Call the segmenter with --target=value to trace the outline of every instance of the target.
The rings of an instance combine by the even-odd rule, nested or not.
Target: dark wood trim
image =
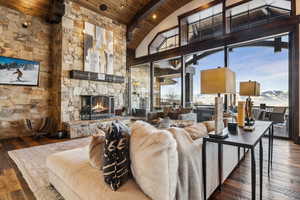
[[[294,139],[293,131],[294,127],[293,122],[294,124],[293,120],[291,120],[293,116],[293,111],[291,108],[294,102],[296,102],[292,99],[293,97],[292,91],[293,89],[292,76],[294,63],[293,61],[295,49],[294,48],[295,45],[292,43],[294,43],[294,39],[295,29],[294,31],[289,33],[289,64],[289,74],[288,72],[289,80],[289,100],[289,120],[288,124],[289,128],[289,137],[290,139]]]
[[[292,138],[295,143],[299,143],[300,139],[299,134],[299,101],[299,78],[300,56],[300,30],[299,25],[297,25],[290,35],[290,44],[289,67],[290,65],[289,74],[289,101],[290,105],[289,114],[289,119],[291,119],[289,123],[289,129]]]
[[[129,23],[127,27],[127,40],[129,40],[130,41],[132,37],[131,37],[133,32],[136,27],[137,29],[138,24],[142,21],[144,20],[153,12],[164,3],[168,0],[151,0],[150,2],[146,4],[143,8],[136,13]]]
[[[127,112],[127,114],[132,115],[132,104],[131,100],[132,92],[131,93],[132,89],[131,84],[132,83],[131,79],[132,81],[131,76],[131,69],[132,69],[131,67],[127,67],[126,72],[127,70],[127,75],[128,79],[127,88],[128,95],[127,99],[128,103],[128,108],[129,108]]]
[[[222,0],[217,0],[210,2],[201,6],[197,8],[187,12],[178,16],[179,21],[181,19],[189,16],[196,13],[209,8],[218,4],[222,3],[224,1]]]
[[[123,76],[119,76],[107,74],[98,73],[90,72],[75,70],[71,70],[70,73],[70,77],[71,79],[84,80],[102,82],[107,82],[119,84],[125,83],[125,77]],[[101,74],[101,78],[99,78],[100,76]]]
[[[222,5],[223,6],[222,11],[222,15],[223,19],[222,23],[223,27],[223,35],[224,35],[228,32],[226,31],[227,29],[227,22],[226,7],[226,0],[223,0]]]
[[[275,20],[271,23],[257,26],[252,28],[232,33],[226,34],[222,36],[201,41],[182,46],[161,52],[133,59],[131,65],[136,65],[146,63],[153,61],[157,61],[161,60],[175,57],[183,55],[192,54],[196,52],[203,51],[228,45],[244,42],[274,35],[282,33],[289,32],[294,29],[295,25],[300,23],[300,15],[297,16],[293,16],[282,19]]]
[[[228,68],[229,66],[229,51],[227,46],[225,46],[223,50],[224,52],[224,67]],[[224,106],[226,113],[228,110],[228,103],[229,103],[228,101],[229,97],[228,99],[229,95],[228,94],[224,94]]]
[[[297,14],[296,5],[296,1],[298,0],[291,0],[291,7],[292,13],[291,11],[292,16],[296,16]]]
[[[241,5],[249,2],[253,0],[244,0],[233,4],[229,6],[226,6],[227,11],[228,9],[232,9],[233,8]]]
[[[185,56],[181,56],[180,61],[181,59],[181,105],[182,107],[186,107],[185,98],[186,95],[185,90],[186,87],[184,86],[186,85],[185,82]]]
[[[153,94],[154,90],[153,86],[154,88],[154,63],[152,62],[150,62],[150,111],[152,112],[154,109],[154,96]]]

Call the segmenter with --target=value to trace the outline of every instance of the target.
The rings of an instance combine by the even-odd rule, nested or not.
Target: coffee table
[[[202,157],[203,165],[203,177],[204,195],[204,199],[206,200],[207,191],[206,186],[206,142],[218,143],[218,157],[219,179],[219,184],[218,188],[221,190],[222,181],[223,179],[222,175],[223,167],[223,157],[222,159],[223,151],[223,145],[229,145],[238,147],[238,157],[240,160],[240,148],[250,149],[251,153],[251,174],[252,196],[252,200],[256,200],[256,171],[255,152],[255,148],[259,142],[260,149],[259,153],[260,157],[259,161],[260,181],[260,199],[262,200],[263,186],[262,188],[263,178],[263,150],[262,137],[269,131],[269,139],[268,160],[268,176],[270,173],[270,167],[272,166],[273,154],[273,123],[268,121],[256,121],[255,126],[255,130],[250,132],[249,131],[245,131],[241,128],[238,128],[237,133],[233,134],[229,132],[229,137],[224,139],[220,139],[208,137],[203,137],[203,153]]]

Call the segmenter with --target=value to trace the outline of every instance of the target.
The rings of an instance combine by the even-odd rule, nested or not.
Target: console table
[[[265,121],[256,121],[255,126],[255,130],[250,132],[246,131],[239,127],[235,135],[229,132],[229,137],[224,139],[219,139],[208,137],[203,137],[203,149],[202,153],[203,153],[202,157],[203,165],[203,177],[204,195],[204,199],[206,200],[206,194],[207,190],[206,185],[206,142],[218,143],[218,152],[219,184],[218,188],[221,190],[222,181],[223,179],[222,175],[223,159],[222,157],[223,153],[223,145],[230,145],[238,147],[238,159],[240,159],[240,148],[246,148],[251,150],[251,174],[252,196],[252,200],[256,200],[256,171],[255,152],[255,148],[259,142],[260,149],[259,153],[260,157],[259,161],[260,181],[260,199],[262,200],[263,186],[262,188],[263,178],[263,150],[262,137],[268,132],[269,141],[268,158],[268,176],[270,173],[270,167],[272,166],[273,154],[273,123]]]

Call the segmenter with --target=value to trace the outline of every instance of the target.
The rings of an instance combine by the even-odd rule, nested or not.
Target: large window
[[[229,52],[230,68],[236,72],[237,80],[237,91],[239,91],[239,82],[251,80],[258,81],[261,85],[261,97],[253,97],[255,107],[265,103],[268,106],[279,106],[288,107],[288,86],[289,88],[288,77],[289,58],[288,51],[288,36],[284,36],[265,40],[242,45],[240,47],[234,48]],[[246,97],[241,97],[237,95],[237,100],[245,100]]]
[[[177,107],[181,105],[181,86],[182,82],[181,75],[181,64],[180,59],[170,59],[172,60],[167,60],[158,62],[154,64],[153,95],[154,108],[155,110],[159,110],[165,107],[174,106],[172,107]]]

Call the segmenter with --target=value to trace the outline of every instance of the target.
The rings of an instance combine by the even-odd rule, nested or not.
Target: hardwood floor
[[[264,181],[263,200],[300,200],[300,145],[293,144],[292,142],[283,140],[274,140],[274,157],[273,168],[269,179],[267,175],[267,138],[264,142]],[[7,151],[34,146],[64,141],[66,140],[58,140],[43,138],[37,141],[30,137],[14,139],[4,140],[0,141],[0,200],[33,200],[35,199],[33,195],[18,169],[13,162],[8,156]],[[222,192],[217,192],[210,198],[217,200],[248,200],[251,196],[250,157],[249,153],[236,169],[226,181],[222,188]],[[259,189],[257,186],[257,200],[259,196]],[[257,151],[257,159],[258,157],[258,149]]]

